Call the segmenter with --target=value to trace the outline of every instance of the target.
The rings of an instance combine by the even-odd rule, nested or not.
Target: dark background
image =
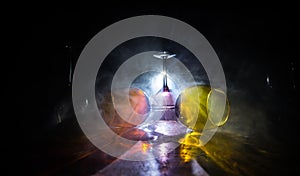
[[[43,147],[40,143],[46,139],[48,132],[56,128],[53,121],[53,115],[58,107],[68,101],[71,93],[71,88],[68,84],[69,68],[70,59],[75,63],[87,42],[102,29],[117,21],[133,16],[151,14],[169,16],[183,21],[194,27],[204,35],[211,44],[218,55],[223,66],[228,86],[228,91],[239,91],[245,93],[254,107],[259,106],[267,113],[268,131],[272,138],[286,147],[286,153],[282,153],[284,159],[288,158],[290,162],[297,157],[299,116],[297,112],[297,99],[296,94],[299,86],[296,77],[298,57],[296,50],[296,26],[298,22],[297,11],[293,8],[286,7],[268,8],[243,8],[219,9],[207,10],[204,6],[183,7],[179,5],[167,8],[154,6],[150,7],[143,6],[139,7],[124,6],[123,8],[101,6],[90,8],[75,8],[67,5],[62,7],[58,6],[52,7],[17,7],[7,13],[8,30],[9,40],[8,45],[11,50],[8,65],[4,65],[5,75],[8,79],[5,85],[14,95],[10,104],[8,129],[10,135],[4,134],[7,138],[7,147],[14,150],[8,154],[17,154],[16,158],[9,164],[14,168],[25,168],[24,172],[30,173],[34,170],[40,170],[32,164],[37,162],[37,158],[29,156],[39,155],[38,160],[46,165],[48,161],[43,161]],[[33,148],[40,148],[38,155]],[[265,82],[268,76],[271,83]]]

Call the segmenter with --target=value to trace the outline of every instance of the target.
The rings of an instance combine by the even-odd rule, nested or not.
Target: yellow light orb
[[[185,89],[181,94],[178,99],[176,103],[177,113],[179,117],[179,121],[195,131],[201,132],[204,128],[204,126],[209,129],[218,127],[224,125],[228,119],[230,109],[228,100],[226,94],[222,91],[217,89],[213,89],[209,86],[196,86],[190,87]],[[225,107],[223,106],[225,101]]]

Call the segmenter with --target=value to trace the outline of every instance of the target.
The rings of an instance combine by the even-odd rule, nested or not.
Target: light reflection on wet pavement
[[[144,131],[141,131],[142,136],[139,136],[143,139],[147,139],[144,136],[149,136],[148,141],[141,141],[137,142],[134,146],[116,160],[95,174],[96,175],[163,175],[196,175],[203,176],[208,175],[195,159],[192,159],[188,161],[185,161],[180,153],[181,149],[179,146],[178,140],[184,137],[186,132],[186,128],[182,125],[174,121],[166,121],[162,120],[152,125],[153,133],[149,132],[146,135]],[[123,133],[123,137],[130,137],[130,133],[131,134],[135,134],[135,138],[139,130],[134,128],[126,131],[129,133]],[[141,156],[145,156],[145,161],[129,161],[125,159],[129,156],[134,159],[134,156],[138,156],[138,158],[144,158]],[[168,134],[169,136],[164,135],[164,133]],[[154,135],[157,138],[153,138]],[[135,131],[134,133],[131,131]]]
[[[282,161],[282,153],[278,146],[269,147],[265,145],[260,146],[256,144],[250,139],[234,134],[218,131],[209,143],[201,147],[198,144],[197,134],[193,133],[189,133],[186,135],[181,135],[165,137],[165,135],[163,140],[147,141],[146,134],[144,131],[132,128],[131,131],[127,128],[123,135],[129,137],[133,135],[137,139],[138,133],[143,140],[138,142],[133,148],[122,156],[140,154],[156,156],[152,159],[145,161],[129,161],[112,157],[102,152],[90,143],[80,131],[74,131],[74,126],[64,126],[64,132],[69,131],[68,135],[62,136],[52,141],[52,143],[57,143],[57,147],[48,152],[48,167],[43,169],[42,175],[215,175],[280,175],[286,173],[292,165]],[[276,166],[279,170],[273,170]]]

